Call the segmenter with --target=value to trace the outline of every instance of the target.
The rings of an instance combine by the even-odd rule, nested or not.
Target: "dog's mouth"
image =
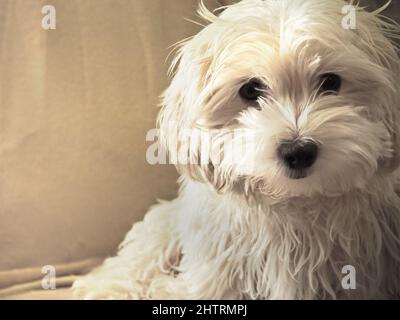
[[[286,169],[285,175],[290,179],[296,180],[303,179],[309,176],[309,174],[308,170],[294,170],[288,169],[287,171]]]

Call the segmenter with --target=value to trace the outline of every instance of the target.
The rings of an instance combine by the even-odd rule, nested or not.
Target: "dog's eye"
[[[327,73],[320,76],[320,82],[319,93],[321,93],[334,94],[339,92],[341,87],[341,83],[342,81],[340,76],[332,73]]]
[[[250,80],[250,81],[242,86],[239,91],[239,95],[244,99],[246,100],[253,101],[257,100],[262,94],[264,87],[262,83],[260,81],[256,80]]]

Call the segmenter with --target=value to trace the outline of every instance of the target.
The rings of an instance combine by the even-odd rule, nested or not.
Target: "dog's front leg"
[[[175,232],[176,210],[174,201],[162,203],[153,207],[146,215],[143,221],[136,223],[127,235],[120,247],[118,254],[114,257],[109,258],[98,268],[75,282],[73,286],[74,293],[76,297],[87,299],[173,299],[186,298],[184,281],[176,276],[176,270],[181,256],[179,239]]]

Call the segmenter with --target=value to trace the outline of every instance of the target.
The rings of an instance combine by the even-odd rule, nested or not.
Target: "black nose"
[[[278,148],[278,155],[280,159],[285,165],[288,168],[292,170],[304,170],[312,166],[315,162],[317,158],[318,152],[318,147],[315,143],[310,141],[305,141],[298,140],[294,141],[288,142],[283,142]]]

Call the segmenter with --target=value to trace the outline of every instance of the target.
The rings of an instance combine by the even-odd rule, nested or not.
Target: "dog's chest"
[[[308,298],[352,295],[352,292],[342,292],[342,268],[347,265],[354,266],[358,272],[358,279],[362,284],[368,276],[378,277],[381,261],[379,255],[383,241],[380,220],[390,218],[386,216],[388,204],[384,204],[378,198],[374,199],[366,195],[356,194],[351,196],[327,199],[298,199],[268,206],[246,206],[243,202],[237,203],[232,199],[205,199],[191,202],[192,214],[186,216],[186,226],[193,226],[192,232],[186,234],[187,252],[195,253],[195,260],[201,259],[218,273],[229,275],[227,280],[234,284],[237,292],[246,292],[245,296],[253,298]],[[364,292],[358,292],[359,296],[368,295]],[[208,211],[203,209],[208,206]]]

